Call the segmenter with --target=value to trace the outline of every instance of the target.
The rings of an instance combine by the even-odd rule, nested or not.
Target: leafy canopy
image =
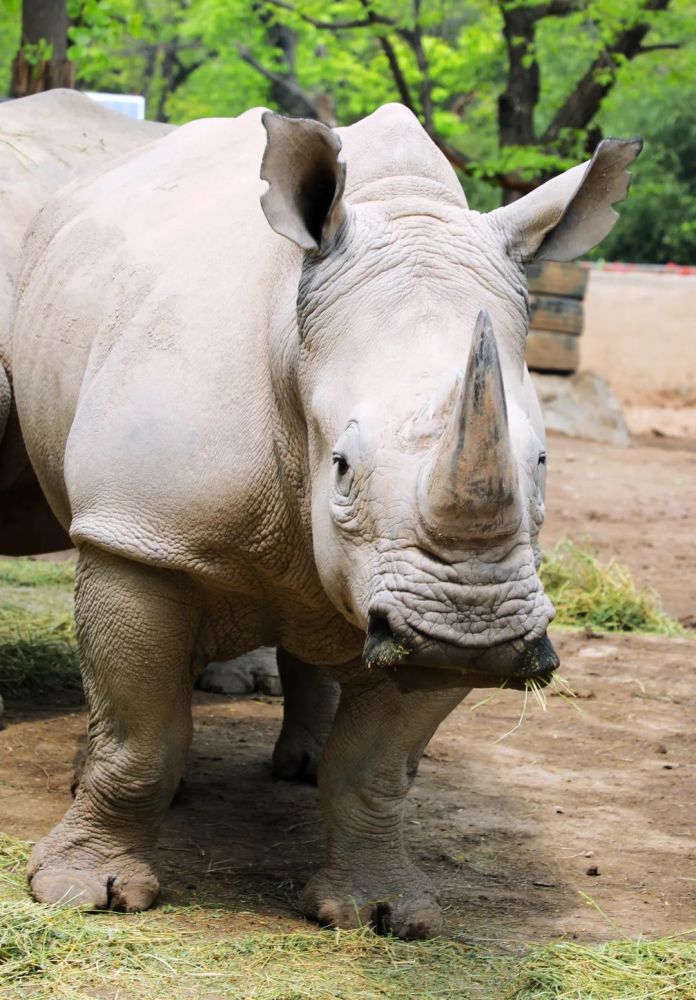
[[[696,103],[691,98],[696,71],[696,0],[410,0],[120,0],[67,0],[72,22],[70,55],[76,65],[80,87],[145,94],[149,116],[178,122],[209,115],[235,115],[258,103],[335,124],[349,124],[386,101],[399,100],[411,107],[462,176],[472,205],[485,210],[500,202],[500,187],[509,198],[588,156],[602,135],[644,135],[647,147],[634,170],[634,190],[622,214],[622,224],[603,246],[603,252],[631,260],[690,262],[696,260],[696,206],[692,168],[696,146]],[[5,0],[0,13],[0,86],[5,86],[19,39],[20,0]]]

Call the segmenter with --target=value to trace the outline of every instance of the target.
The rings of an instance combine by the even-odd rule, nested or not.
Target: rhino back
[[[10,365],[9,334],[12,301],[21,260],[21,247],[30,222],[49,197],[75,175],[88,173],[107,161],[156,140],[171,131],[172,127],[160,123],[136,121],[105,108],[84,95],[74,91],[57,89],[0,105],[0,285],[0,357]]]

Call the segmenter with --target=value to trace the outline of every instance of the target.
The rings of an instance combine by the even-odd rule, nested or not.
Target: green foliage
[[[4,0],[0,5],[0,96],[5,95],[9,92],[12,62],[19,46],[20,40],[21,12],[21,0]]]
[[[648,137],[645,150],[633,168],[633,182],[629,201],[622,213],[622,224],[615,229],[593,256],[649,263],[696,262],[696,170],[696,107],[691,90],[686,88],[676,95],[669,106],[658,105],[644,109],[643,130]],[[638,133],[642,130],[634,108],[626,107],[623,114],[626,131]]]
[[[683,635],[681,626],[663,612],[657,595],[651,590],[637,587],[628,569],[614,561],[604,564],[588,552],[566,539],[544,557],[541,570],[541,578],[548,596],[556,608],[555,625],[570,627],[584,627],[613,632],[651,632],[666,635]]]
[[[34,67],[34,73],[38,75],[41,65],[46,62],[50,61],[53,57],[53,46],[45,39],[41,39],[36,43],[32,44],[26,43],[23,47],[24,56],[28,64]]]
[[[533,139],[500,146],[498,98],[506,89],[509,55],[503,31],[505,13],[540,10],[539,0],[384,0],[261,0],[253,4],[245,0],[66,0],[72,20],[70,57],[76,63],[79,85],[93,89],[140,93],[146,97],[148,116],[180,123],[196,117],[235,115],[259,103],[292,114],[317,114],[324,120],[348,124],[390,100],[409,102],[436,140],[448,146],[455,166],[463,171],[470,204],[484,211],[498,204],[501,175],[533,183],[586,158],[600,128],[604,134],[642,134],[648,140],[620,226],[596,255],[639,261],[696,261],[693,173],[683,167],[693,162],[696,110],[692,97],[696,66],[696,0],[671,0],[663,11],[644,0],[569,0],[534,20],[532,32],[510,37],[511,52],[519,52],[524,70],[539,69],[540,89],[533,110]],[[608,87],[588,122],[577,126],[560,123],[552,138],[545,138],[546,131],[595,62],[593,80]],[[9,68],[18,43],[20,0],[6,0],[0,12],[0,85],[9,81]],[[616,39],[638,25],[650,26],[642,44],[651,51],[627,56]]]

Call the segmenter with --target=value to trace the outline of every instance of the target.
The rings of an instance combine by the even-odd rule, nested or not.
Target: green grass
[[[378,937],[368,930],[342,932],[301,929],[287,933],[245,932],[228,912],[197,907],[164,907],[139,915],[93,914],[37,904],[29,898],[23,875],[29,845],[0,835],[0,997],[46,1000],[118,996],[128,1000],[168,1000],[172,997],[200,1000],[574,1000],[692,1000],[696,994],[696,942],[683,935],[651,942],[618,941],[590,948],[565,941],[523,952],[517,948],[462,944],[446,939],[409,943]]]
[[[638,587],[628,569],[614,560],[605,563],[568,540],[564,540],[543,557],[541,576],[546,592],[556,609],[555,625],[565,627],[587,627],[597,631],[614,632],[640,632],[674,636],[687,634],[685,629],[662,610],[658,595],[650,589]]]
[[[515,1000],[631,1000],[692,1000],[696,995],[696,942],[686,934],[653,941],[616,941],[595,947],[587,947],[576,943],[564,942],[534,950],[525,958],[518,985],[512,995]]]
[[[81,689],[81,684],[73,621],[73,588],[74,566],[69,562],[55,563],[22,559],[1,558],[0,563],[0,694],[11,697],[38,691]]]
[[[367,929],[350,932],[320,931],[310,926],[288,933],[246,932],[230,924],[235,915],[196,907],[165,907],[139,915],[91,914],[37,904],[29,898],[23,875],[28,846],[12,838],[0,836],[0,997],[63,998],[114,996],[118,987],[124,1000],[157,1000],[170,997],[204,1000],[374,1000],[381,998],[432,1000],[466,997],[472,1000],[491,1000],[510,975],[510,959],[442,939],[416,944],[378,937]]]

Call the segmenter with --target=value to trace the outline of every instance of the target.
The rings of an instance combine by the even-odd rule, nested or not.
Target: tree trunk
[[[500,6],[503,19],[503,32],[508,53],[508,69],[506,87],[499,97],[498,108],[499,142],[501,147],[518,145],[523,146],[535,145],[537,141],[534,125],[534,110],[539,99],[540,84],[539,69],[534,52],[536,19],[534,11],[521,6],[511,7],[504,4]],[[507,204],[521,196],[521,191],[502,186],[503,204]]]
[[[73,87],[75,81],[74,66],[67,58],[67,32],[69,23],[66,0],[23,0],[21,45],[13,63],[10,93],[11,97],[22,97],[58,87]]]

